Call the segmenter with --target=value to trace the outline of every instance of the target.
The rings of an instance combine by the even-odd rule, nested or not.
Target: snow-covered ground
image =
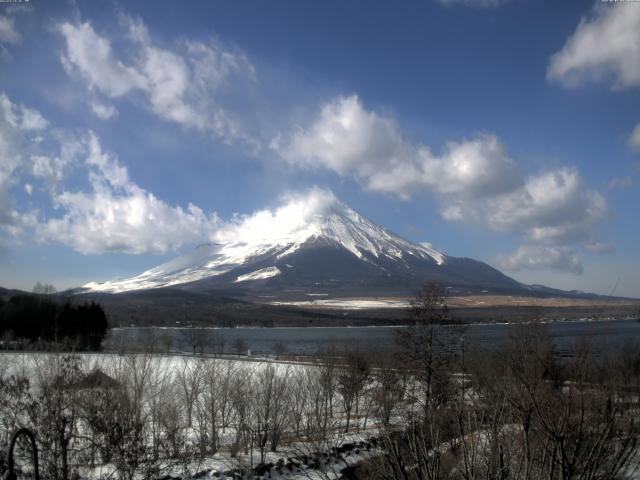
[[[332,414],[324,418],[326,435],[318,439],[313,434],[294,433],[295,418],[309,420],[318,415],[317,388],[326,384],[326,366],[242,361],[199,356],[84,354],[79,356],[84,374],[99,369],[128,389],[139,391],[145,420],[159,430],[154,433],[161,442],[170,438],[170,430],[163,430],[166,418],[156,417],[158,404],[165,402],[179,407],[177,432],[182,439],[180,455],[155,457],[153,465],[158,470],[154,477],[172,480],[178,478],[227,479],[238,478],[237,472],[255,472],[240,478],[285,480],[310,479],[338,479],[345,468],[382,453],[375,438],[382,434],[379,422],[382,417],[375,413],[374,403],[381,393],[390,393],[378,389],[380,379],[372,375],[361,392],[349,432],[345,434],[346,418],[338,387],[333,392]],[[56,377],[65,354],[25,353],[0,353],[0,377],[19,375],[27,377],[33,386],[36,401],[38,384]],[[227,397],[233,406],[238,402],[247,408],[248,416],[244,423],[231,419],[226,424],[214,423],[220,443],[215,454],[198,452],[204,429],[210,433],[211,424],[207,424],[206,413],[212,399],[217,401]],[[482,423],[474,424],[460,438],[441,439],[430,452],[445,454],[464,446],[480,459],[490,450],[495,433]],[[414,379],[403,377],[402,397],[394,397],[390,416],[391,424],[401,426],[408,417],[414,419],[422,392]],[[272,409],[266,418],[281,426],[282,439],[276,451],[260,452],[256,441],[268,427],[257,418],[267,403],[273,408],[284,408],[284,417]],[[481,399],[466,374],[452,374],[452,390],[460,393],[470,413]],[[93,480],[117,477],[115,464],[105,463],[89,469],[87,461],[77,470],[81,477]],[[189,426],[184,422],[185,404],[189,389],[195,394],[193,423]],[[507,424],[500,427],[500,435],[517,438],[522,428],[519,424]],[[226,397],[222,389],[226,382],[238,382],[241,389]],[[621,478],[638,479],[638,469],[629,467]],[[79,424],[78,438],[90,438],[87,424]],[[348,372],[337,370],[335,379]],[[251,432],[240,441],[240,432]],[[151,441],[151,434],[147,431],[147,442]]]
[[[251,479],[294,480],[328,480],[341,478],[342,471],[348,466],[352,466],[383,452],[369,441],[368,432],[357,434],[343,435],[338,446],[329,448],[326,452],[313,451],[314,446],[301,443],[286,447],[277,452],[266,452],[264,465],[261,461],[260,452],[255,448],[247,452],[241,451],[232,456],[229,451],[221,451],[215,454],[183,461],[164,460],[157,468],[162,473],[161,478],[177,478],[237,480],[236,472],[247,472],[254,469],[261,473],[253,477],[242,477]],[[114,464],[100,464],[92,468],[86,467],[78,469],[81,477],[92,479],[110,478],[117,472]]]
[[[277,401],[295,402],[306,401],[308,381],[320,367],[316,365],[277,363],[262,361],[245,361],[198,356],[91,354],[79,354],[81,370],[86,374],[98,369],[129,389],[141,389],[143,407],[151,423],[153,405],[158,402],[177,402],[183,423],[185,412],[185,379],[200,378],[201,385],[195,388],[199,396],[194,405],[194,422],[192,427],[182,426],[185,449],[192,452],[188,457],[160,460],[160,477],[231,478],[236,470],[248,471],[261,463],[259,448],[253,444],[243,444],[234,455],[232,447],[237,436],[236,420],[231,419],[229,425],[218,428],[220,447],[216,453],[202,456],[197,452],[201,430],[199,426],[200,418],[195,411],[206,411],[207,391],[216,394],[209,383],[215,374],[218,388],[223,387],[225,379],[231,382],[239,381],[249,389],[244,396],[249,409],[262,408],[259,398],[266,393],[261,388],[270,377],[262,374],[270,367],[283,382],[273,384],[284,396]],[[266,452],[264,472],[262,478],[285,479],[316,478],[339,478],[341,472],[346,466],[355,464],[372,455],[381,453],[366,440],[378,433],[378,427],[367,409],[368,420],[361,415],[352,417],[350,433],[344,433],[345,420],[337,391],[334,391],[335,413],[329,424],[330,437],[321,441],[288,440],[282,442],[276,452]],[[10,352],[1,352],[0,357],[0,377],[5,378],[11,375],[26,377],[36,393],[39,385],[61,373],[60,366],[65,354]],[[79,468],[80,476],[90,479],[110,478],[117,474],[115,465],[109,463]],[[290,435],[291,422],[283,423],[285,437]],[[80,425],[81,437],[87,437],[87,427]],[[372,403],[363,397],[360,409],[365,410],[366,402]],[[248,424],[256,426],[255,420],[250,420]],[[230,394],[229,405],[235,401]]]

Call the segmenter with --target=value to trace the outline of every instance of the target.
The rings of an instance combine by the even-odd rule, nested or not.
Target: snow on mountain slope
[[[282,272],[276,267],[269,267],[257,270],[250,273],[238,276],[234,283],[253,280],[260,280],[270,278],[278,275]]]
[[[237,282],[253,281],[272,277],[281,273],[275,264],[303,247],[318,240],[346,250],[362,261],[375,264],[376,259],[390,259],[401,262],[410,257],[421,259],[440,265],[446,263],[447,256],[429,246],[413,244],[374,224],[340,201],[330,192],[314,188],[307,196],[293,197],[284,205],[274,210],[263,210],[248,216],[237,217],[215,233],[212,243],[202,245],[194,250],[132,278],[101,283],[92,282],[83,287],[91,291],[117,292],[171,286],[218,276],[236,269],[243,270],[235,277]],[[274,263],[273,267],[267,268],[262,267],[253,272],[250,266],[268,260]]]

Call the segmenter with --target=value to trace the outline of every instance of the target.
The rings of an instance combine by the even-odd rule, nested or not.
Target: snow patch
[[[445,255],[441,252],[437,250],[433,247],[431,243],[427,242],[421,242],[420,245],[421,249],[425,252],[436,261],[438,265],[442,265],[445,261]]]
[[[268,267],[246,274],[237,277],[235,283],[246,281],[260,280],[270,278],[278,275],[282,272],[276,267]]]
[[[288,305],[301,307],[355,310],[387,308],[408,308],[410,304],[409,300],[389,299],[320,299],[308,301],[292,301],[288,302],[284,301],[270,302],[273,305]]]

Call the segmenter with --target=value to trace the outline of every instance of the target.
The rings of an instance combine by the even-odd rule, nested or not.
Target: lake
[[[180,328],[140,327],[118,328],[111,330],[105,342],[107,349],[139,348],[152,344],[162,350],[176,352],[192,352],[194,343],[205,352],[214,352],[219,341],[223,339],[225,352],[232,352],[234,346],[241,341],[255,354],[269,355],[284,351],[294,354],[307,355],[334,347],[338,350],[353,347],[368,349],[383,349],[394,345],[394,333],[399,327],[377,327],[302,327],[278,328]],[[601,320],[597,321],[570,321],[550,323],[548,327],[558,354],[565,355],[577,344],[588,340],[598,351],[616,349],[630,341],[640,341],[640,320]],[[499,346],[508,340],[517,325],[503,324],[471,324],[465,326],[464,332],[455,331],[451,334],[452,348],[464,338],[465,348]]]

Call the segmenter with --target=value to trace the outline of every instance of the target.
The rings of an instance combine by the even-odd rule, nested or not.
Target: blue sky
[[[640,4],[566,1],[450,0],[407,2],[227,1],[145,2],[29,2],[0,5],[0,284],[29,290],[37,281],[53,283],[58,289],[135,274],[213,237],[218,229],[262,209],[278,208],[292,192],[303,196],[315,187],[329,190],[359,212],[410,240],[429,243],[452,255],[482,259],[521,281],[609,294],[640,296],[639,200],[640,136]]]

